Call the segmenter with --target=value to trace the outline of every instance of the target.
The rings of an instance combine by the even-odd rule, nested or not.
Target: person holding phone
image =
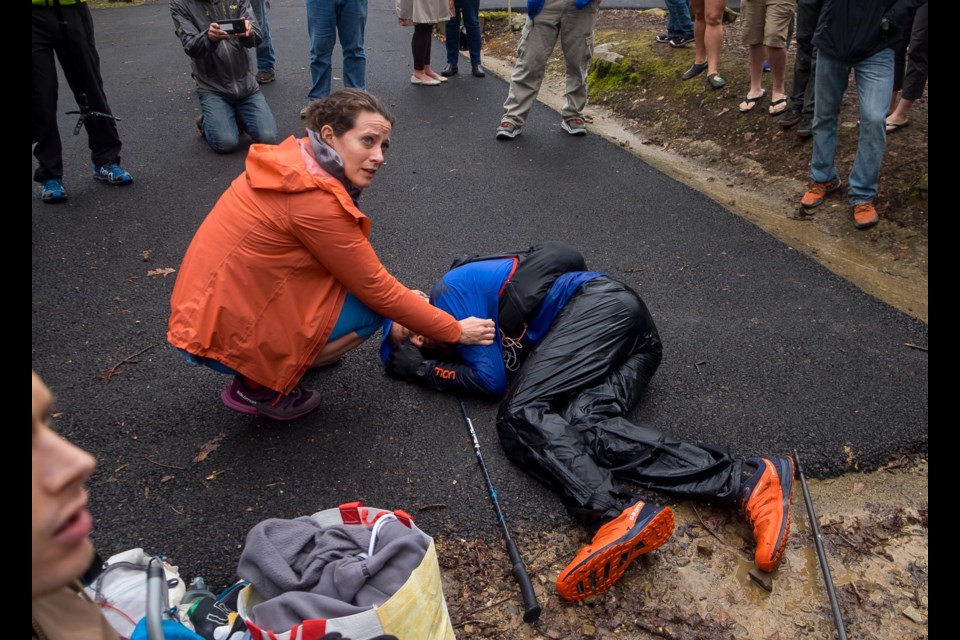
[[[240,146],[240,133],[245,132],[255,142],[274,144],[280,140],[274,116],[261,91],[257,79],[256,47],[264,40],[249,1],[239,0],[234,4],[209,3],[198,0],[171,0],[170,7],[176,33],[191,61],[192,75],[196,83],[201,112],[196,121],[197,132],[217,153],[231,153]]]

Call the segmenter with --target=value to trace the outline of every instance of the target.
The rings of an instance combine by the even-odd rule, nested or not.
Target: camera
[[[218,21],[220,29],[229,34],[234,35],[242,34],[246,32],[246,24],[244,19],[240,18],[241,19],[230,19]]]

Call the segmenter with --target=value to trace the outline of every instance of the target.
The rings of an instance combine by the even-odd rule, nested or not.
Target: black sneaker
[[[679,36],[681,37],[676,37],[669,40],[670,47],[679,48],[683,47],[695,41],[693,37],[689,37]]]
[[[793,126],[799,123],[802,118],[802,114],[794,109],[789,109],[784,112],[778,120],[779,126],[785,129]]]
[[[802,122],[799,127],[796,133],[799,138],[806,139],[812,137],[812,117],[804,117]]]
[[[668,33],[661,33],[654,38],[656,43],[668,44],[671,39]]]

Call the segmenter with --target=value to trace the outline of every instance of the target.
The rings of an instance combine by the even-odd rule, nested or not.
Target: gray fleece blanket
[[[429,545],[427,537],[395,520],[386,522],[379,529],[374,554],[366,559],[372,527],[357,525],[320,526],[309,515],[291,520],[267,519],[249,531],[238,565],[238,575],[252,584],[265,601],[252,607],[253,621],[262,628],[286,630],[309,619],[326,619],[351,615],[383,604],[403,585],[422,560]]]

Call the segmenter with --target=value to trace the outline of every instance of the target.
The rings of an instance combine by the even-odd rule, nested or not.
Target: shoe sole
[[[842,185],[838,184],[837,186],[827,191],[822,198],[815,202],[811,204],[809,204],[802,202],[801,203],[802,208],[809,210],[818,207],[823,204],[830,195],[837,192],[841,189]]]
[[[788,541],[791,522],[791,516],[790,507],[792,500],[794,465],[792,457],[773,459],[767,458],[774,466],[780,483],[781,493],[787,497],[783,504],[783,517],[785,524],[776,543],[772,557],[762,563],[755,558],[756,565],[763,571],[770,572],[776,568],[782,558]],[[787,463],[788,469],[784,468],[783,462]]]
[[[581,137],[586,135],[587,133],[586,129],[573,130],[569,127],[565,121],[561,121],[561,128],[569,134],[573,136]]]
[[[573,568],[561,574],[557,581],[558,592],[566,601],[577,601],[604,592],[619,580],[633,561],[638,557],[655,550],[664,544],[672,535],[675,526],[673,511],[668,507],[664,507],[644,524],[638,523],[620,539],[603,547]]]
[[[862,223],[859,222],[855,219],[853,219],[853,223],[856,229],[866,229],[875,226],[879,221],[879,216],[877,215],[869,221]]]
[[[517,129],[512,132],[504,131],[497,131],[496,136],[497,139],[512,139],[519,135],[520,131],[521,130]]]
[[[94,174],[94,179],[101,181],[113,186],[123,186],[128,185],[133,183],[132,179],[124,181],[112,181],[108,178],[102,176],[98,174]]]
[[[42,202],[49,204],[59,204],[67,201],[68,198],[65,195],[60,197],[52,198],[45,198],[41,197]]]

